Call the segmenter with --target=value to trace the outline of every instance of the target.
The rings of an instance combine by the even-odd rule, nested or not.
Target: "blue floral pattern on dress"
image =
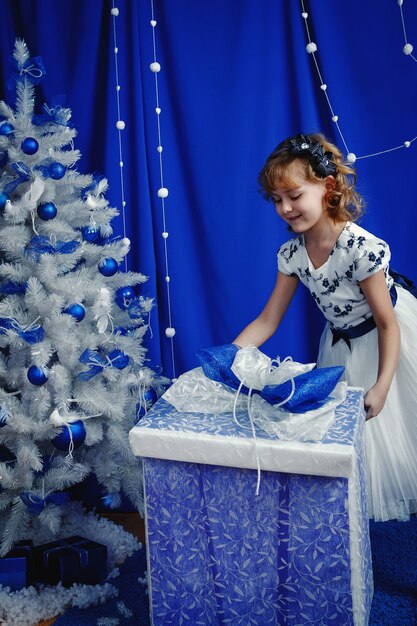
[[[326,262],[319,268],[314,267],[308,255],[302,233],[282,246],[278,252],[278,269],[287,275],[296,276],[309,289],[316,303],[322,311],[332,327],[343,329],[353,327],[370,317],[372,313],[359,283],[383,268],[388,288],[390,288],[393,281],[388,274],[390,253],[388,245],[356,224],[348,222],[339,237]]]

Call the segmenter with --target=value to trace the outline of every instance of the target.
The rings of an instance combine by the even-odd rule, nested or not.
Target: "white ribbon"
[[[287,398],[273,406],[277,408],[288,402],[292,397],[295,391],[294,377],[313,368],[316,364],[301,364],[293,362],[291,357],[286,357],[282,362],[279,357],[272,359],[258,350],[255,346],[250,345],[240,349],[236,354],[231,369],[240,381],[239,387],[235,395],[233,406],[233,419],[240,428],[247,428],[238,422],[236,415],[237,402],[243,386],[247,386],[249,390],[247,397],[247,410],[254,443],[257,473],[256,497],[259,493],[261,477],[260,461],[255,428],[251,407],[252,394],[253,390],[261,391],[266,385],[279,384],[291,380],[291,391]]]

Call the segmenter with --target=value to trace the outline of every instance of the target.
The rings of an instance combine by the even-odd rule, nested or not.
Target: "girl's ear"
[[[336,182],[333,176],[327,176],[324,181],[325,183],[325,187],[327,191],[333,191],[336,187]]]

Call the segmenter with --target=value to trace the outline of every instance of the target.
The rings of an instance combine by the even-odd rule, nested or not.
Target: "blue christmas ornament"
[[[35,365],[29,367],[27,373],[27,377],[30,382],[34,385],[39,386],[44,384],[48,379],[48,377],[43,368]]]
[[[136,414],[134,422],[136,424],[148,411],[157,400],[158,398],[156,391],[152,387],[145,390],[141,399],[136,405]]]
[[[118,265],[116,260],[113,258],[105,258],[100,261],[98,265],[98,269],[100,273],[104,276],[108,277],[112,276],[116,273],[118,269]]]
[[[38,141],[35,138],[31,137],[26,137],[21,143],[21,148],[24,153],[28,155],[33,155],[38,151],[39,147]]]
[[[49,175],[52,179],[57,180],[63,178],[66,172],[66,167],[60,163],[58,162],[54,162],[49,165],[48,170]]]
[[[125,310],[129,307],[135,296],[134,288],[130,286],[126,286],[117,289],[115,299],[116,304],[123,310]]]
[[[7,201],[9,198],[8,194],[4,192],[0,192],[0,210],[4,209]]]
[[[52,440],[53,445],[58,449],[63,451],[68,452],[72,443],[73,448],[76,449],[82,445],[86,437],[86,431],[82,420],[76,420],[76,421],[63,425],[62,431],[55,437]]]
[[[0,135],[7,135],[11,134],[14,130],[14,128],[12,124],[8,122],[5,122],[0,125]]]
[[[117,349],[116,349],[107,354],[112,364],[112,366],[118,369],[124,369],[129,363],[129,356],[123,352]]]
[[[146,402],[148,408],[149,408],[156,402],[158,398],[155,389],[151,387],[145,391],[143,395]]]
[[[63,313],[68,314],[75,318],[77,322],[79,322],[83,320],[85,316],[86,311],[84,306],[79,303],[75,303],[70,305],[63,310]]]
[[[57,209],[55,205],[51,202],[47,202],[38,206],[37,211],[38,216],[43,220],[46,221],[50,220],[55,218],[57,214]]]
[[[82,228],[82,237],[84,241],[93,242],[97,241],[100,235],[99,229],[94,226],[90,225]]]

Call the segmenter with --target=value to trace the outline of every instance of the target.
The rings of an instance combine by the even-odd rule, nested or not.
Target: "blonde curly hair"
[[[363,198],[355,188],[356,180],[356,173],[353,167],[345,162],[343,155],[339,148],[328,140],[322,133],[303,135],[309,143],[317,141],[322,147],[324,152],[332,152],[332,157],[331,161],[336,165],[337,171],[333,176],[335,183],[334,188],[327,191],[325,197],[326,207],[329,215],[334,222],[355,221],[362,215],[365,204]],[[299,163],[302,167],[306,180],[313,181],[323,181],[323,177],[316,173],[308,155],[296,153],[292,150],[290,141],[295,138],[288,138],[280,143],[268,157],[258,177],[258,181],[265,199],[270,200],[274,191],[278,186],[290,188],[294,183],[295,169],[293,165]]]

